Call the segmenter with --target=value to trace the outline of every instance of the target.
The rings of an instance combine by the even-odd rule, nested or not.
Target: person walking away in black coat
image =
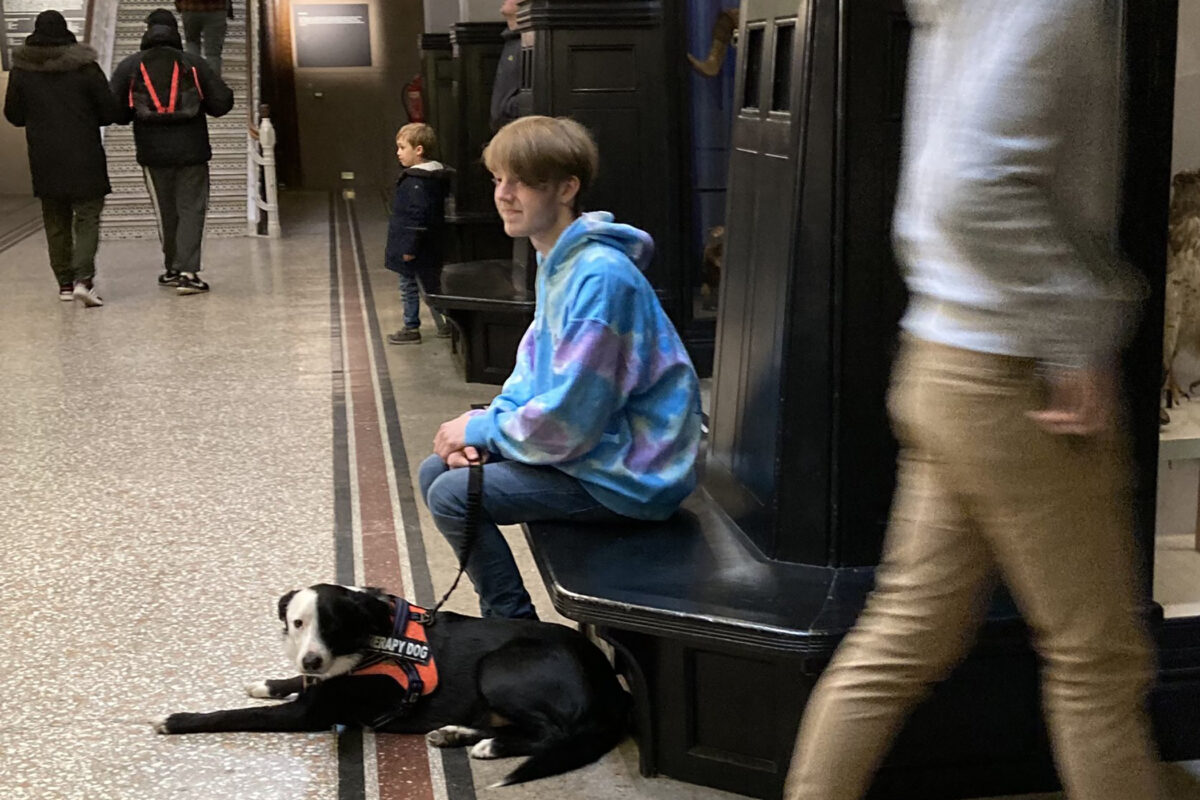
[[[41,201],[50,262],[59,286],[59,298],[64,301],[80,300],[87,308],[104,305],[94,286],[100,217],[106,195],[111,191],[99,128],[115,121],[119,112],[93,48],[78,42],[60,12],[46,9],[37,16],[33,32],[12,52],[12,66],[4,106],[4,117],[15,126],[25,128],[34,193]]]
[[[209,284],[199,278],[203,234],[209,194],[209,165],[212,155],[205,115],[219,117],[229,112],[234,103],[232,91],[201,57],[184,52],[174,13],[166,9],[157,9],[148,14],[140,51],[127,57],[114,70],[110,87],[119,104],[118,123],[133,125],[137,162],[142,165],[145,181],[155,207],[164,259],[164,272],[157,278],[160,286],[176,288],[177,294],[186,295],[208,292]]]

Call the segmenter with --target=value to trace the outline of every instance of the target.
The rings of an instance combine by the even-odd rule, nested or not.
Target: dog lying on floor
[[[612,749],[627,733],[631,702],[603,653],[580,632],[560,625],[529,620],[469,617],[438,611],[434,625],[422,626],[424,612],[379,590],[319,584],[281,596],[278,617],[285,623],[286,650],[301,676],[247,685],[248,695],[258,698],[295,698],[285,703],[204,713],[175,713],[153,722],[156,732],[167,734],[233,731],[318,731],[341,724],[368,727],[383,732],[425,734],[432,745],[442,747],[473,745],[471,755],[477,758],[531,756],[497,785],[510,785],[560,773],[591,763]],[[407,681],[388,671],[404,671]]]

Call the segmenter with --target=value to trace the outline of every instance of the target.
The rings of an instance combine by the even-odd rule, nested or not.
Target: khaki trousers
[[[1040,661],[1043,704],[1059,773],[1071,800],[1151,800],[1155,795],[1155,768],[1145,706],[1152,667],[1147,637],[1140,622],[1134,571],[1129,474],[1122,443],[1117,436],[1086,438],[1046,434],[1025,416],[1043,405],[1043,388],[1032,360],[965,351],[908,338],[894,372],[888,407],[901,448],[897,491],[876,587],[854,629],[848,634],[816,686],[805,710],[784,795],[789,800],[856,800],[862,796],[910,710],[966,655],[982,622],[997,575],[1006,583],[1030,629]]]

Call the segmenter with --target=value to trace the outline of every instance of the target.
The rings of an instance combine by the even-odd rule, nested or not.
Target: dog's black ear
[[[280,597],[278,601],[277,608],[278,616],[280,620],[286,622],[286,616],[287,608],[292,598],[296,595],[298,590],[292,590]]]
[[[391,614],[390,607],[386,599],[387,593],[380,589],[374,588],[368,588],[365,592],[350,592],[350,597],[360,614],[362,619],[368,630],[377,631],[385,630],[391,626]]]

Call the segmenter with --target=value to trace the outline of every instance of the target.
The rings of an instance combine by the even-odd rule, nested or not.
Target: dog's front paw
[[[315,679],[306,680],[302,675],[287,679],[269,679],[246,684],[244,688],[247,694],[252,698],[265,699],[284,699],[290,696],[304,692],[307,687],[314,683]]]
[[[265,699],[270,699],[272,696],[271,691],[266,681],[260,681],[252,683],[245,684],[245,690],[248,696],[252,698]]]
[[[153,718],[150,722],[155,732],[161,734],[168,734],[172,733],[169,723],[171,717],[168,715]]]

